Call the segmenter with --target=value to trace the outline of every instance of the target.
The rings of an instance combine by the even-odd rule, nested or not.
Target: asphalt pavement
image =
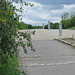
[[[27,74],[28,75],[75,75],[75,48],[74,48],[71,46],[65,44],[61,42],[54,40],[36,40],[32,41],[34,47],[36,51],[34,52],[31,51],[30,48],[26,48],[28,49],[28,54],[24,54],[24,52],[22,48],[20,48],[19,59],[20,65],[19,69],[22,70],[24,70]]]

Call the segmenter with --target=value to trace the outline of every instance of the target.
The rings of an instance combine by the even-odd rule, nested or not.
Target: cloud
[[[75,8],[75,4],[70,4],[72,5],[64,5],[64,8],[67,9],[71,9]]]
[[[60,4],[62,5],[62,4],[66,4],[69,5],[75,3],[75,0],[34,0],[35,2],[41,3],[41,4],[46,4],[47,5],[49,4],[49,5],[59,5]],[[33,0],[32,0],[33,1]]]
[[[44,4],[42,4],[38,2],[32,1],[33,0],[29,1],[26,1],[35,5],[33,6],[35,7],[31,7],[27,6],[29,7],[23,6],[24,12],[23,10],[22,16],[23,20],[22,18],[23,22],[34,25],[42,25],[42,23],[48,24],[47,23],[49,22],[47,21],[56,22],[60,22],[61,20],[61,14],[66,11],[68,12],[74,9],[75,9],[75,4],[69,4],[71,5],[64,4],[60,5],[62,4],[56,5],[52,4],[54,5]],[[18,6],[16,7],[19,8],[19,4],[16,5],[15,3],[14,5]],[[27,12],[26,13],[26,11],[27,11]]]

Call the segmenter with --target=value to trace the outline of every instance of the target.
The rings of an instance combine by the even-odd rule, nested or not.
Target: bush
[[[16,14],[15,10],[16,11],[20,11],[19,12],[21,11],[22,12],[20,8],[20,10],[15,7],[10,3],[12,2],[6,2],[5,0],[1,0],[0,3],[0,75],[20,75],[20,71],[19,70],[18,71],[16,67],[18,63],[17,60],[18,51],[18,47],[21,46],[23,47],[25,53],[27,53],[26,46],[32,47],[31,48],[31,50],[34,51],[35,51],[35,50],[32,45],[31,40],[31,34],[34,34],[35,31],[33,32],[28,31],[24,32],[19,32],[18,29],[17,24],[19,21],[19,19],[20,15]],[[27,43],[23,43],[23,40],[21,39],[26,39],[27,41]]]
[[[18,67],[19,66],[17,57],[14,55],[13,54],[12,59],[8,54],[7,64],[2,64],[4,65],[0,64],[0,75],[22,75],[20,74],[25,75],[27,75],[23,72],[19,71],[16,67]]]
[[[25,48],[26,45],[30,46],[33,51],[34,51],[31,41],[31,38],[30,33],[33,33],[31,32],[27,32],[29,31],[22,33],[24,32],[19,32],[18,30],[17,23],[19,20],[20,15],[17,15],[15,11],[19,11],[20,10],[15,8],[17,7],[15,7],[10,3],[12,2],[7,2],[4,1],[0,2],[0,8],[1,6],[0,11],[0,15],[1,13],[0,20],[0,53],[1,59],[0,63],[2,64],[7,63],[7,58],[8,60],[7,52],[9,56],[10,55],[12,58],[12,54],[13,55],[18,53],[18,47],[21,46],[23,47],[25,53],[27,53],[26,46]],[[27,41],[27,43],[25,44],[23,43],[22,38],[22,36],[24,40],[25,38]]]
[[[9,56],[8,55],[7,64],[2,64],[4,65],[0,64],[0,75],[20,75],[20,71],[15,68],[18,66],[18,62],[16,57],[14,55],[12,58]]]

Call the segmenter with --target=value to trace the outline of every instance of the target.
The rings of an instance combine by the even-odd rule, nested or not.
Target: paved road
[[[24,54],[22,49],[21,48],[20,57],[20,62],[24,64],[21,64],[21,68],[24,70],[26,70],[28,75],[47,75],[45,74],[50,75],[75,75],[75,70],[74,72],[75,66],[75,49],[70,46],[54,40],[46,40],[48,41],[44,40],[46,41],[33,41],[34,49],[35,47],[36,51],[34,53],[30,51],[30,48],[28,48],[29,52],[29,54],[25,55],[27,54]]]
[[[36,50],[35,52],[30,51],[30,48],[26,48],[28,49],[28,53],[27,55],[25,54],[24,53],[22,48],[20,48],[19,59],[20,64],[20,68],[18,69],[24,70],[27,74],[28,75],[75,75],[75,48],[71,47],[72,46],[67,45],[55,40],[49,40],[47,37],[46,39],[42,37],[43,35],[42,31],[41,33],[42,34],[41,38],[43,38],[43,40],[40,40],[40,38],[37,40],[36,40],[38,38],[34,38],[36,39],[31,42],[33,43],[33,45]],[[45,36],[46,37],[49,35]],[[40,33],[38,34],[40,35]],[[37,36],[39,37],[41,36],[39,36]]]

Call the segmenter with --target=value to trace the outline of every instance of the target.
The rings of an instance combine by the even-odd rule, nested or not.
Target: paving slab
[[[49,29],[51,30],[46,29],[30,29],[30,31],[35,31],[33,30],[37,31],[35,33],[35,35],[31,35],[33,41],[34,40],[52,40],[56,38],[59,38],[70,37],[68,38],[72,37],[73,34],[75,38],[75,30],[71,30],[65,29],[62,30],[62,36],[59,36],[59,29]],[[28,30],[19,30],[22,32],[23,32]]]

